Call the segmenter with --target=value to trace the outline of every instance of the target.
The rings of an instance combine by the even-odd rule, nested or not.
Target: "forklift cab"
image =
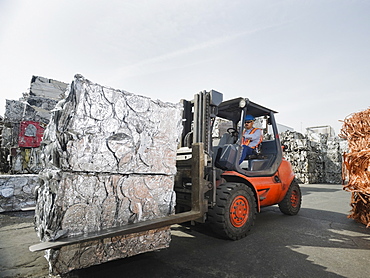
[[[219,138],[213,141],[213,159],[215,167],[224,171],[235,171],[246,176],[254,177],[257,176],[272,176],[278,169],[282,159],[282,150],[276,123],[274,116],[277,112],[252,102],[245,98],[236,98],[221,103],[218,107],[217,117],[215,121],[221,122],[225,126],[229,127],[221,129],[219,124],[218,130],[224,133]],[[248,113],[256,118],[254,126],[262,130],[263,140],[256,149],[256,154],[248,156],[239,166],[239,162],[242,150],[242,139],[245,121],[245,117]]]

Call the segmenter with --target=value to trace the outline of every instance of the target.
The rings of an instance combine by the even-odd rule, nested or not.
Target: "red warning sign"
[[[39,122],[29,121],[24,121],[20,123],[20,127],[19,138],[18,143],[19,147],[39,147],[41,143],[44,131],[44,129],[40,124]]]

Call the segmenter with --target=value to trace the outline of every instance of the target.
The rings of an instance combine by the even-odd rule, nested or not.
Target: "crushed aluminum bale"
[[[104,87],[92,83],[78,74],[70,88],[70,94],[64,103],[60,103],[61,109],[54,112],[50,124],[45,132],[43,140],[48,145],[45,149],[45,156],[57,167],[66,171],[80,171],[118,173],[124,174],[137,173],[176,174],[175,162],[178,139],[182,129],[180,112],[182,108],[179,104],[164,103],[158,100],[154,101],[146,97],[135,95],[127,92]]]
[[[128,175],[97,173],[79,173],[45,170],[40,175],[42,185],[37,190],[36,224],[39,237],[48,240],[54,240],[56,234],[60,231],[68,232],[68,236],[73,236],[104,229],[157,218],[174,214],[175,196],[173,189],[174,176],[158,175]],[[52,212],[52,219],[45,216]]]
[[[0,175],[0,212],[11,211],[17,211],[31,207],[35,207],[35,191],[38,184],[38,175],[32,174],[27,175]]]
[[[36,228],[41,241],[53,240],[63,236],[69,237],[110,228],[167,216],[174,213],[175,194],[173,190],[174,176],[176,172],[176,155],[177,145],[182,131],[181,118],[182,106],[178,104],[165,103],[119,90],[104,87],[89,81],[77,74],[69,89],[69,96],[64,100],[59,102],[45,131],[42,144],[43,170],[40,174],[41,184],[37,191]],[[48,250],[46,255],[52,274],[60,274],[73,270],[157,249],[168,247],[170,240],[170,232],[169,227],[126,236],[109,238],[100,241],[90,241],[86,243],[63,247],[57,250]]]
[[[64,98],[64,93],[68,85],[66,83],[59,81],[43,77],[37,76],[32,76],[31,82],[31,86],[28,94],[27,95],[27,100],[41,98],[49,100],[54,100],[58,101]],[[40,105],[35,105],[39,107],[45,106],[46,103],[43,101]],[[47,110],[52,110],[55,106],[55,102],[50,108],[52,108]],[[29,103],[33,106],[34,104]]]
[[[25,108],[25,103],[21,101],[13,100],[6,100],[6,105],[4,117],[4,122],[15,123],[22,121]]]

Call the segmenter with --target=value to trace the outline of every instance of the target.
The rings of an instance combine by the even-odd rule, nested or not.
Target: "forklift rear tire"
[[[298,182],[294,179],[291,184],[284,198],[278,205],[281,212],[287,215],[295,215],[299,212],[301,205],[301,201],[302,197],[300,188]]]
[[[245,237],[248,233],[253,225],[255,220],[257,209],[255,197],[251,189],[247,185],[240,183],[226,183],[218,186],[216,193],[216,203],[214,207],[209,209],[208,214],[208,218],[211,226],[215,233],[216,233],[223,237],[234,240],[238,240]]]

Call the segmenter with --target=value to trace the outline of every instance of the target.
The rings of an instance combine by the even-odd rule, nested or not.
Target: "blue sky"
[[[280,112],[276,117],[280,123],[301,131],[310,126],[331,125],[338,134],[343,119],[352,113],[370,108],[370,1],[351,0],[257,0],[252,1],[190,0],[81,1],[0,0],[0,115],[5,111],[5,99],[18,99],[29,87],[32,74],[70,83],[77,72],[96,83],[165,101],[176,102],[183,98],[190,99],[199,91],[214,89],[224,93],[224,99],[242,96]]]

